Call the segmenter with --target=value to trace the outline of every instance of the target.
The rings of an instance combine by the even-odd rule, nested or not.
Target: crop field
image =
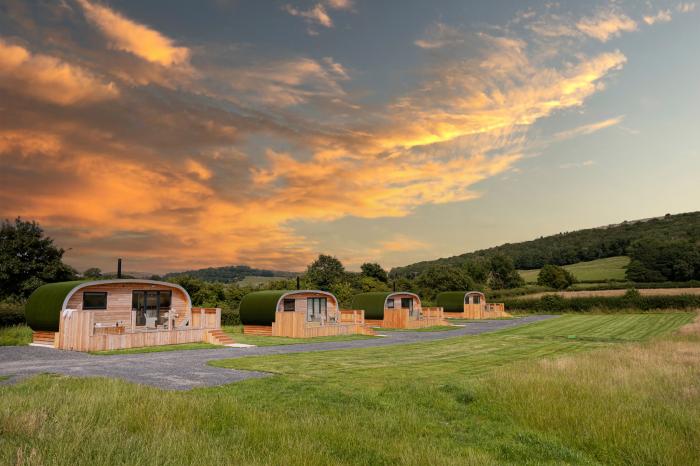
[[[675,464],[700,464],[697,442],[700,435],[700,326],[693,313],[608,315],[570,315],[494,333],[387,347],[229,359],[211,363],[222,368],[263,370],[276,375],[218,387],[173,393],[112,379],[37,376],[0,389],[0,464],[305,464]]]
[[[629,257],[625,256],[619,256],[585,262],[581,262],[563,267],[573,274],[578,281],[587,282],[603,282],[609,280],[625,280],[625,268],[629,263]],[[532,270],[520,270],[518,271],[526,283],[536,283],[539,269]]]

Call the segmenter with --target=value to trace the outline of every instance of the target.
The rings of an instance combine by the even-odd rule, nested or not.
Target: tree
[[[77,273],[73,268],[62,262],[64,250],[55,246],[53,240],[45,236],[42,228],[35,222],[24,221],[18,218],[13,222],[4,219],[0,228],[0,298],[13,297],[25,298],[39,286],[45,283],[74,279]]]
[[[83,276],[87,278],[91,278],[96,279],[101,277],[102,273],[101,269],[96,267],[86,269],[83,273]]]
[[[521,286],[525,283],[515,268],[513,261],[511,257],[503,254],[496,254],[490,258],[490,285],[492,289],[515,288]]]
[[[331,286],[344,278],[345,274],[345,269],[341,262],[333,256],[321,254],[317,259],[308,266],[305,277],[306,281],[311,283],[321,290],[329,291]]]
[[[576,281],[574,276],[567,270],[559,266],[551,264],[546,264],[540,271],[537,280],[538,285],[551,287],[557,289],[565,289]]]
[[[373,278],[385,283],[388,283],[388,275],[386,271],[382,268],[380,264],[376,263],[365,263],[361,265],[362,275]]]
[[[474,282],[463,268],[448,266],[439,265],[430,267],[424,271],[416,278],[415,283],[420,290],[419,294],[428,300],[433,300],[439,292],[446,291],[466,291],[473,290],[475,286]]]
[[[634,243],[630,248],[631,263],[627,267],[626,275],[629,280],[640,282],[661,281],[685,281],[695,279],[700,279],[700,247],[697,242],[687,241],[664,240],[656,238],[645,238]]]

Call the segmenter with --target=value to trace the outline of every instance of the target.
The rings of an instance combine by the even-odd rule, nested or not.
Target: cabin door
[[[144,326],[151,323],[161,326],[166,319],[167,312],[170,308],[171,296],[171,291],[132,291],[132,309],[136,311],[136,326]]]
[[[401,298],[401,308],[404,309],[409,309],[409,316],[413,318],[414,316],[415,318],[414,312],[413,299],[411,298]]]

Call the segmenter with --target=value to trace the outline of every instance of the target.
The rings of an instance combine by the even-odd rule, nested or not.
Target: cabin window
[[[307,321],[320,321],[323,317],[327,317],[327,298],[323,297],[324,298],[307,298]]]
[[[388,298],[386,302],[386,308],[391,309],[395,308],[394,307],[394,299],[392,298]]]
[[[163,325],[167,320],[167,316],[168,312],[171,308],[172,302],[172,291],[145,291],[137,290],[132,292],[132,309],[136,311],[136,326],[145,326],[150,320],[157,325]]]
[[[480,295],[473,295],[472,298],[472,303],[475,304],[480,304]]]
[[[283,304],[283,310],[286,311],[295,311],[295,304],[296,300],[294,299],[284,299]]]
[[[107,309],[107,292],[83,292],[83,310],[103,310]]]
[[[413,299],[411,298],[401,298],[401,308],[404,309],[409,309],[411,312],[413,309]]]

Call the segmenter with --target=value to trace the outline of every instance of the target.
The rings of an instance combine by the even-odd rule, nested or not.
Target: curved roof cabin
[[[249,334],[279,336],[301,338],[362,333],[370,333],[364,329],[364,318],[361,314],[350,311],[341,311],[338,299],[331,293],[319,290],[268,290],[253,292],[245,295],[241,301],[239,311],[241,321],[244,326],[244,333]]]
[[[505,312],[503,303],[487,303],[484,293],[477,291],[451,291],[438,293],[436,300],[437,306],[442,307],[446,317],[455,318],[480,319],[487,319],[511,316]]]
[[[418,328],[443,324],[442,311],[438,311],[432,308],[423,308],[420,297],[414,293],[408,292],[370,292],[354,295],[352,303],[353,309],[364,310],[366,321],[372,325],[390,328]]]
[[[42,285],[31,294],[25,306],[26,322],[34,332],[34,342],[64,349],[83,351],[95,351],[202,341],[210,341],[216,343],[217,339],[206,332],[220,328],[220,310],[198,308],[193,312],[190,296],[184,288],[174,283],[135,279],[117,279],[111,280],[61,282]]]

